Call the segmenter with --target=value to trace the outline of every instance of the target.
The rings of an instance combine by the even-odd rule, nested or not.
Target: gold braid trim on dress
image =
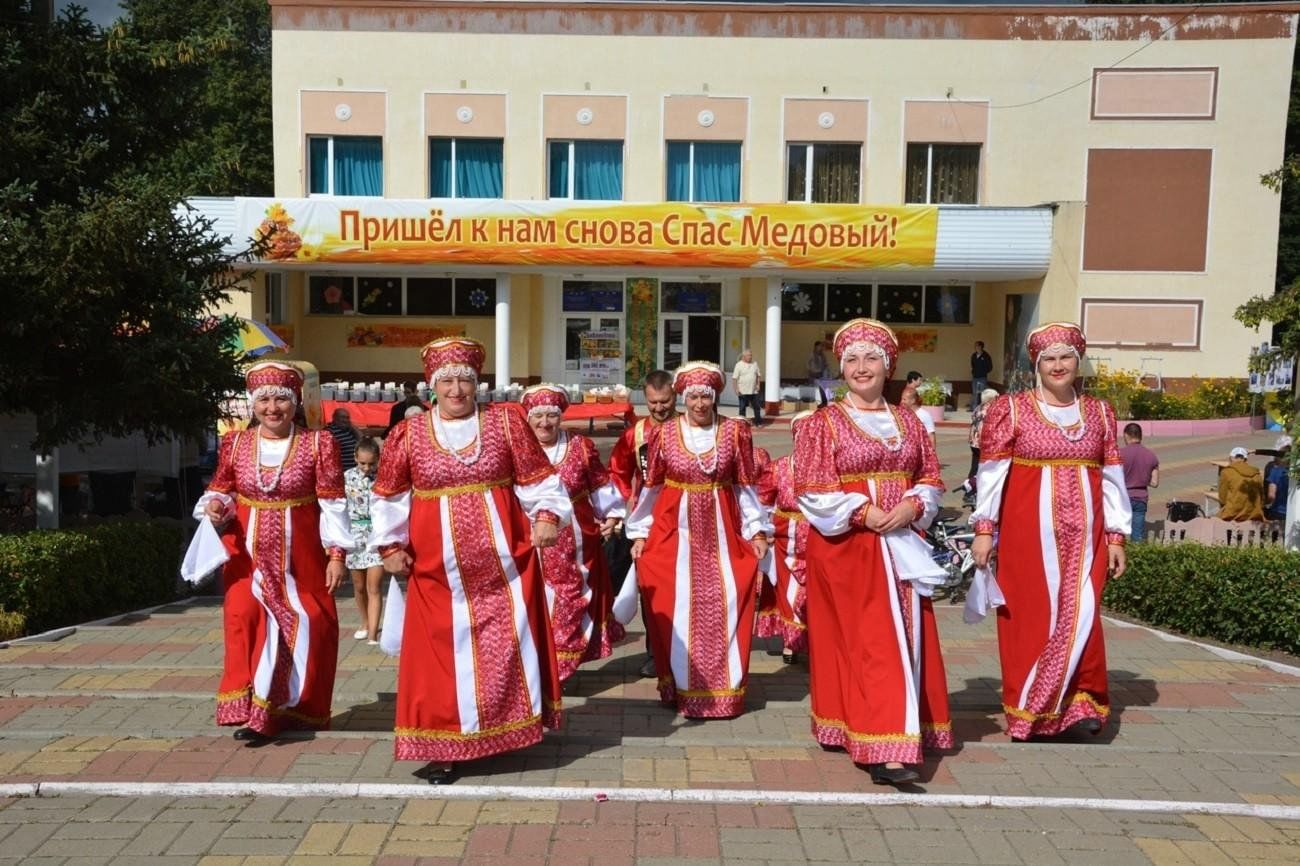
[[[508,478],[457,486],[434,488],[412,488],[412,494],[415,498],[424,499],[434,499],[465,494],[482,493],[495,488],[510,486],[513,482]]]
[[[394,732],[396,736],[438,741],[470,741],[497,736],[541,724],[541,715],[533,715],[522,719],[504,723],[498,726],[467,733],[434,729],[422,729],[410,727],[397,727]],[[558,703],[551,708],[558,708]]]

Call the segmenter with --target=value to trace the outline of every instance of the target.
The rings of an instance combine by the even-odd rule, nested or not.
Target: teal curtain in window
[[[448,138],[431,138],[430,143],[430,162],[429,166],[430,188],[430,196],[436,198],[452,197],[452,140]]]
[[[309,194],[327,194],[329,190],[329,156],[328,152],[329,142],[327,138],[314,137],[309,139],[308,145],[309,149],[308,157],[309,167]]]
[[[458,198],[501,198],[503,187],[503,142],[498,139],[456,139],[456,194]]]
[[[667,181],[666,200],[671,201],[690,201],[690,142],[668,142],[666,168]]]
[[[739,143],[715,142],[695,142],[694,147],[694,200],[701,202],[738,202],[740,194],[740,159],[741,147]]]
[[[622,200],[623,141],[576,141],[574,145],[574,198],[586,200]]]
[[[383,196],[382,140],[377,137],[335,137],[334,142],[334,194],[342,196]]]
[[[569,158],[569,141],[552,141],[549,145],[548,175],[549,179],[548,194],[551,198],[568,198]]]

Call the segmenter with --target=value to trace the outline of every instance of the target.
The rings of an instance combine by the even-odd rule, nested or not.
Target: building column
[[[36,524],[38,529],[58,529],[60,514],[59,457],[58,448],[52,448],[48,455],[37,454],[35,478],[36,488]]]
[[[495,317],[495,388],[500,389],[507,387],[510,383],[510,351],[511,347],[510,332],[511,277],[507,274],[499,274],[495,276],[496,290]]]
[[[778,276],[769,276],[766,280],[766,300],[765,369],[765,415],[774,416],[779,414],[781,404],[780,391],[781,329],[782,314],[781,309],[781,298],[783,278]]]

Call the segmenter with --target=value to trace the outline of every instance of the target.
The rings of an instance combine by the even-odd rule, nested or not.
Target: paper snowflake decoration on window
[[[800,314],[805,314],[812,308],[812,299],[806,292],[800,291],[792,297],[791,305],[794,311]]]
[[[478,308],[484,307],[488,301],[487,293],[484,290],[476,288],[471,291],[468,299],[473,307]]]

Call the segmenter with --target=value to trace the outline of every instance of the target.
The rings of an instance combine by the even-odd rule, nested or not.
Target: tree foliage
[[[151,438],[197,434],[211,424],[220,394],[239,386],[238,358],[228,346],[238,324],[209,318],[238,286],[232,264],[207,224],[181,205],[186,195],[266,192],[270,187],[269,30],[258,31],[257,7],[265,24],[266,5],[255,0],[205,0],[180,4],[143,0],[127,3],[127,16],[105,32],[72,6],[52,22],[33,14],[31,0],[0,0],[0,204],[0,288],[9,302],[0,323],[0,413],[34,413],[37,423],[36,447],[42,450],[88,437],[142,431]],[[261,43],[239,41],[251,31],[261,32]],[[261,51],[263,67],[246,62]]]

